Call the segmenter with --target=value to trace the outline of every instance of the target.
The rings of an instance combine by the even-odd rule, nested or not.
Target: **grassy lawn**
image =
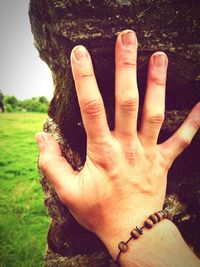
[[[46,118],[46,114],[30,113],[6,113],[0,115],[0,266],[3,267],[33,267],[37,267],[42,266],[46,242],[46,238],[49,221],[43,203],[43,193],[39,182],[37,168],[37,157],[38,153],[34,138],[35,132],[42,130],[42,125]]]

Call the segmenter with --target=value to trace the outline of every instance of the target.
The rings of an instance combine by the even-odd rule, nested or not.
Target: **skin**
[[[39,166],[53,185],[60,199],[68,208],[77,221],[83,226],[97,235],[108,248],[112,256],[116,257],[118,251],[117,246],[120,241],[129,239],[129,231],[137,225],[141,226],[150,214],[162,209],[166,192],[167,174],[170,167],[175,159],[190,143],[199,128],[200,122],[200,102],[194,107],[180,128],[167,140],[163,143],[158,145],[157,140],[164,119],[165,101],[165,89],[168,60],[165,52],[157,52],[152,55],[149,61],[147,84],[141,127],[137,132],[137,122],[139,102],[136,73],[137,69],[137,41],[136,34],[130,30],[125,30],[119,34],[116,41],[115,56],[115,100],[116,104],[115,117],[115,129],[111,132],[108,126],[103,101],[97,85],[89,52],[82,46],[76,46],[71,53],[71,65],[83,121],[87,136],[87,158],[83,169],[79,172],[74,171],[63,156],[58,143],[47,133],[37,133],[36,138],[39,149]]]

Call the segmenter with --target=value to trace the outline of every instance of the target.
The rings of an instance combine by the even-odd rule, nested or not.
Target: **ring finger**
[[[165,91],[166,77],[168,60],[166,55],[162,52],[156,52],[151,58],[149,64],[147,84],[147,88],[144,102],[142,120],[139,136],[143,146],[148,147],[152,147],[157,143],[157,139],[164,119],[165,101]]]

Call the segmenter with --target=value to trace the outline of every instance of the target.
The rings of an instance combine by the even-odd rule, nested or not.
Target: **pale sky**
[[[50,70],[46,64],[40,59],[37,51],[33,44],[34,42],[29,20],[28,15],[29,0],[0,0],[0,90],[7,95],[14,95],[19,99],[24,99],[39,96],[45,96],[49,99],[51,99],[53,92],[53,84]]]

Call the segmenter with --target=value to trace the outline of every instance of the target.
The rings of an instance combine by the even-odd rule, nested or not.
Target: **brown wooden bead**
[[[153,227],[154,225],[155,224],[151,221],[153,220],[147,219],[144,224],[146,228],[150,228],[149,229]]]
[[[127,244],[123,241],[121,241],[118,245],[119,250],[122,252],[126,252],[128,249],[128,248]]]
[[[156,212],[155,215],[157,217],[158,221],[161,221],[163,218],[162,214],[160,212]]]
[[[154,224],[158,223],[158,219],[156,215],[154,214],[153,214],[149,216],[149,218]]]
[[[140,233],[137,233],[139,232],[135,229],[134,228],[131,232],[131,236],[135,239],[138,239],[140,235]]]

